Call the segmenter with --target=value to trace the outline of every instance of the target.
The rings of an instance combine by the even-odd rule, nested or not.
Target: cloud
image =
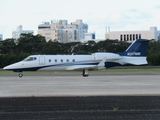
[[[137,26],[142,26],[151,24],[155,23],[159,24],[160,18],[158,15],[160,7],[159,0],[149,0],[146,2],[135,0],[136,1],[120,0],[122,1],[112,0],[113,1],[105,0],[100,1],[98,0],[91,1],[87,0],[66,0],[68,1],[62,0],[47,0],[39,2],[38,0],[4,0],[0,0],[0,6],[1,22],[0,27],[1,25],[0,32],[6,36],[11,36],[13,27],[15,30],[18,25],[22,25],[25,30],[33,30],[36,34],[38,25],[42,22],[49,22],[53,19],[59,20],[62,19],[68,20],[68,23],[73,22],[77,19],[82,19],[84,23],[88,23],[90,32],[96,31],[98,35],[99,34],[105,34],[105,27],[108,26],[115,30],[126,29],[130,26],[130,29],[134,28]],[[107,1],[108,4],[103,4]]]
[[[127,11],[133,13],[135,12],[138,12],[138,10],[136,9],[131,9]]]
[[[111,30],[115,31],[127,29],[131,30],[132,29],[141,28],[142,26],[146,26],[147,22],[151,22],[154,17],[150,12],[143,11],[139,11],[136,9],[131,9],[127,11],[117,12],[112,13],[107,17],[103,20],[98,22],[102,23],[101,24],[100,28],[102,25],[104,29],[104,27],[110,27]],[[148,25],[147,26],[148,28]]]
[[[156,6],[153,8],[157,9],[160,9],[160,5]]]

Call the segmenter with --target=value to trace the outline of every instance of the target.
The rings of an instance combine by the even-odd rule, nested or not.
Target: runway
[[[15,75],[7,76],[0,76],[0,97],[26,97],[39,96],[37,97],[44,96],[106,96],[110,95],[115,96],[120,95],[124,96],[129,95],[160,95],[160,74],[114,74],[108,75],[110,74],[103,75],[105,74],[97,75],[91,75],[88,77],[83,77],[80,75],[74,75],[70,74],[72,75],[24,75],[23,79]]]
[[[77,74],[71,74],[63,75],[59,74],[53,75],[24,75],[23,79],[15,75],[0,75],[0,119],[7,119],[44,120],[109,120],[138,120],[136,119],[145,120],[160,120],[160,79],[159,81],[160,75],[159,73],[146,73],[139,74],[131,73],[129,74],[120,73],[116,74],[92,74],[88,77],[83,77]]]

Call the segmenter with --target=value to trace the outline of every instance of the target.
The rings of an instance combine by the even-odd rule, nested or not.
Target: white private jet
[[[103,69],[119,65],[124,65],[128,64],[135,65],[142,65],[147,64],[146,56],[147,52],[148,44],[149,40],[143,39],[137,39],[132,43],[124,53],[120,54],[111,53],[105,52],[97,52],[90,55],[32,55],[21,61],[7,66],[2,69],[7,70],[11,70],[15,72],[19,72],[19,77],[23,77],[22,71],[28,71],[47,70],[56,70],[54,71],[63,70],[82,70],[82,74],[85,78],[86,77],[90,74],[88,74],[88,70],[94,70]]]

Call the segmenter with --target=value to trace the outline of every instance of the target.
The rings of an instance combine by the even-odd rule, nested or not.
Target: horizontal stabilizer
[[[139,58],[135,57],[131,57],[133,58],[129,58],[123,61],[125,63],[135,65],[143,65],[148,64],[147,59],[146,61],[146,57],[137,57]]]

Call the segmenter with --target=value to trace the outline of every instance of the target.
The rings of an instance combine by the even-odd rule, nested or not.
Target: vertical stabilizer
[[[148,55],[147,54],[147,52],[149,40],[143,39],[138,39],[136,40],[129,46],[125,52],[120,54],[122,56],[131,56],[140,57]]]

